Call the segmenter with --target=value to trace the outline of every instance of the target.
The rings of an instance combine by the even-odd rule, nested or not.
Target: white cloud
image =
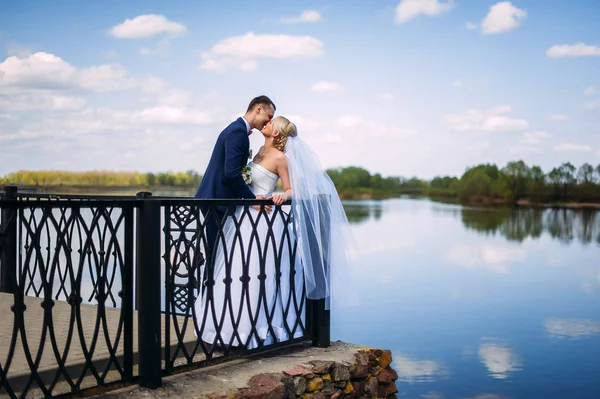
[[[471,30],[476,30],[478,28],[478,24],[471,22],[466,22],[465,25],[466,29]]]
[[[204,125],[212,123],[213,121],[211,114],[206,112],[195,109],[187,108],[163,106],[155,106],[157,107],[148,108],[138,112],[135,112],[131,117],[131,121],[135,123],[154,124],[174,124],[178,125],[182,124],[195,125]]]
[[[138,87],[145,95],[142,99],[144,102],[155,101],[158,105],[176,107],[188,107],[191,102],[191,93],[187,91],[173,88],[166,82],[156,77],[149,76],[138,79]]]
[[[324,46],[322,42],[310,36],[304,36],[257,34],[251,32],[244,35],[227,38],[216,44],[207,52],[203,53],[200,69],[218,71],[232,68],[236,68],[246,71],[254,71],[258,65],[258,60],[270,58],[275,59],[307,59],[320,57],[324,52]]]
[[[508,149],[509,153],[514,154],[531,154],[540,153],[541,151],[542,150],[538,147],[528,146],[515,146]]]
[[[186,127],[209,125],[214,121],[215,110],[184,107],[157,106],[133,111],[109,108],[88,108],[72,111],[68,118],[58,115],[48,115],[39,122],[29,122],[13,133],[0,135],[0,140],[17,140],[39,138],[44,138],[52,140],[68,139],[80,141],[94,141],[102,140],[107,134],[127,132],[127,139],[141,135],[146,131],[159,131],[151,136],[144,137],[144,140],[151,139],[155,140],[162,134],[170,132],[169,139],[176,138],[185,131]],[[171,131],[165,130],[171,125],[179,130]],[[45,145],[50,141],[46,140],[38,142]],[[162,144],[157,141],[156,148],[160,148]],[[146,141],[142,145],[149,145]],[[160,129],[154,129],[159,125]]]
[[[86,104],[86,99],[79,97],[40,93],[38,94],[19,94],[15,93],[8,96],[0,96],[0,109],[19,111],[42,110],[76,110],[84,108]]]
[[[569,143],[563,143],[554,147],[554,151],[561,152],[588,152],[592,151],[592,147],[588,145],[584,145]]]
[[[543,323],[549,336],[555,338],[570,338],[577,339],[587,337],[594,335],[600,334],[600,323],[596,321],[588,319],[572,319],[550,318]]]
[[[597,92],[597,88],[594,86],[589,86],[585,89],[584,94],[585,95],[592,95],[596,93]]]
[[[451,263],[468,269],[483,268],[498,273],[505,273],[509,271],[509,263],[525,259],[525,252],[521,247],[504,245],[493,245],[489,244],[481,245],[463,245],[458,245],[450,249],[445,258]]]
[[[481,23],[481,27],[483,34],[494,34],[505,33],[515,29],[520,25],[522,21],[527,15],[527,11],[517,8],[509,1],[504,1],[491,6],[490,11]]]
[[[587,110],[589,110],[600,109],[600,101],[594,101],[590,102],[586,102],[585,106],[583,107]]]
[[[497,106],[486,110],[470,109],[458,114],[451,114],[446,116],[445,120],[453,129],[458,131],[491,132],[516,131],[525,129],[530,125],[525,119],[512,118],[506,115],[511,111],[511,107],[507,106]]]
[[[390,125],[371,121],[366,123],[366,131],[374,134],[382,138],[391,139],[400,139],[418,135],[418,130],[409,128],[402,128],[394,125]]]
[[[564,114],[552,114],[551,116],[550,114],[550,119],[554,120],[563,121],[569,119],[568,115]]]
[[[513,373],[522,369],[520,360],[514,351],[514,350],[500,343],[485,343],[480,344],[478,353],[481,361],[487,368],[491,377],[498,379],[506,379]]]
[[[396,23],[402,24],[421,15],[426,15],[431,17],[450,11],[453,6],[453,1],[441,2],[438,0],[401,0],[397,7],[396,6],[395,19]]]
[[[395,100],[395,96],[391,93],[381,93],[378,98],[383,101],[393,101]]]
[[[542,141],[550,136],[546,131],[542,131],[525,132],[519,141],[519,145],[509,148],[509,153],[514,154],[529,154],[540,153],[541,151],[538,145]]]
[[[313,10],[304,10],[300,16],[294,17],[285,17],[281,18],[281,22],[286,23],[311,23],[318,22],[322,20],[321,14],[317,11]]]
[[[336,122],[337,126],[341,127],[342,128],[351,128],[363,123],[364,121],[365,120],[361,117],[356,115],[345,115],[339,117]]]
[[[544,131],[535,131],[533,132],[526,132],[520,140],[519,142],[520,144],[529,145],[536,145],[540,143],[540,141],[550,136],[549,135],[548,133]]]
[[[359,129],[373,135],[390,139],[399,139],[414,136],[418,134],[418,130],[409,128],[403,128],[393,124],[386,124],[368,120],[359,115],[344,115],[337,118],[335,122],[336,127],[344,129]]]
[[[132,19],[126,19],[123,23],[113,26],[108,32],[108,34],[117,38],[127,38],[132,39],[147,38],[163,34],[174,35],[180,34],[186,31],[185,25],[175,22],[169,21],[164,15],[148,14],[138,16]]]
[[[292,122],[296,125],[299,132],[312,132],[320,130],[322,126],[319,122],[296,115],[287,115],[286,117]]]
[[[463,86],[465,84],[460,80],[457,79],[453,81],[453,86],[457,88],[459,88]]]
[[[565,44],[561,45],[555,45],[550,48],[546,51],[546,55],[552,58],[576,57],[593,56],[600,56],[600,47],[593,45],[588,45],[584,43],[578,43],[570,45]]]
[[[316,83],[311,86],[311,90],[317,92],[339,92],[343,91],[343,87],[339,84],[335,82],[321,81]]]
[[[108,64],[84,68],[76,68],[55,55],[44,52],[39,52],[23,57],[10,56],[0,64],[0,86],[16,87],[24,89],[59,90],[77,89],[81,90],[103,92],[114,91],[129,88],[134,85],[134,80],[129,76],[124,68],[117,64]]]

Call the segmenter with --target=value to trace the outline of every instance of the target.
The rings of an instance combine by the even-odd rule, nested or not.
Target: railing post
[[[320,213],[319,237],[309,233],[307,237],[308,240],[307,245],[311,248],[321,247],[321,251],[310,251],[312,259],[308,260],[312,263],[314,270],[314,278],[317,286],[323,287],[330,286],[329,275],[331,255],[331,237],[334,233],[331,226],[330,203],[331,199],[326,195],[320,194],[309,200],[312,203],[305,208],[312,209],[316,206]],[[325,348],[330,346],[330,310],[328,309],[325,302],[331,298],[323,298],[315,300],[308,300],[307,304],[309,308],[307,315],[310,318],[308,326],[313,346]],[[322,287],[323,295],[326,290]],[[311,220],[308,216],[304,220]]]
[[[125,218],[125,229],[124,246],[125,250],[124,261],[124,266],[122,274],[122,311],[124,315],[124,338],[123,342],[124,354],[123,361],[124,379],[127,381],[133,381],[133,345],[134,341],[133,326],[134,320],[133,315],[134,281],[133,283],[134,269],[134,218],[134,207],[124,207],[123,210]]]
[[[0,225],[0,261],[0,292],[7,293],[14,293],[16,286],[17,262],[17,211],[16,207],[6,207],[1,210]],[[3,199],[8,201],[12,201],[16,202],[17,196],[17,186],[4,186],[5,193]]]
[[[324,348],[330,347],[330,310],[325,309],[326,299],[310,300],[309,302],[312,307],[312,325],[311,338],[314,346]]]
[[[161,377],[162,373],[161,366],[161,310],[160,306],[161,292],[160,282],[161,278],[160,268],[161,254],[161,225],[160,202],[152,200],[150,192],[141,192],[136,195],[141,204],[137,209],[136,238],[136,301],[138,312],[139,381],[140,385],[149,388],[154,389],[162,385]]]

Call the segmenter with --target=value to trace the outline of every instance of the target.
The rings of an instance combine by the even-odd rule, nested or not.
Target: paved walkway
[[[223,398],[232,396],[223,394],[226,390],[230,392],[248,386],[250,378],[261,373],[278,373],[295,365],[306,364],[310,361],[324,360],[345,363],[355,363],[355,354],[360,350],[369,348],[336,341],[328,348],[316,348],[307,343],[298,344],[291,347],[260,354],[214,366],[173,375],[163,378],[163,386],[155,390],[148,389],[137,386],[133,386],[96,396],[93,396],[89,399],[174,399],[185,398],[196,399],[207,398],[212,396]]]
[[[33,297],[25,297],[26,311],[24,312],[26,341],[31,355],[35,361],[42,340],[44,310],[41,306],[42,299]],[[5,372],[11,343],[14,338],[14,314],[11,310],[14,300],[12,294],[0,293],[0,314],[2,318],[0,325],[0,364]],[[71,306],[63,301],[56,301],[52,311],[52,321],[58,352],[62,355],[66,348],[68,342],[69,328],[71,324]],[[23,338],[20,332],[16,332],[16,343],[14,352],[7,374],[9,381],[21,380],[30,375],[30,368],[26,358],[22,343]],[[74,328],[68,348],[67,367],[74,372],[68,371],[72,378],[78,378],[81,372],[75,370],[83,365],[85,360],[76,321],[73,320]],[[80,304],[82,332],[88,351],[91,345],[96,324],[97,306]],[[50,330],[47,328],[40,365],[38,370],[40,374],[47,373],[53,377],[56,375],[57,363],[50,337]],[[106,334],[114,345],[116,337],[121,309],[106,308]],[[94,363],[105,363],[109,356],[104,329],[100,323],[99,334],[93,356]],[[134,363],[136,362],[138,348],[137,341],[138,328],[137,323],[137,312],[134,310],[133,333],[133,341]],[[190,325],[183,342],[194,343],[196,338]],[[123,356],[123,337],[121,336],[117,351],[117,356]],[[175,331],[171,322],[171,345],[175,340]],[[161,337],[164,348],[164,332]],[[137,367],[134,367],[134,376],[137,372]],[[164,323],[164,318],[160,321]]]

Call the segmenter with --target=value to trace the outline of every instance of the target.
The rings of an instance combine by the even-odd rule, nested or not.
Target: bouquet
[[[245,183],[249,185],[250,184],[252,183],[252,175],[251,168],[248,166],[244,166],[242,169],[242,176],[244,180]]]

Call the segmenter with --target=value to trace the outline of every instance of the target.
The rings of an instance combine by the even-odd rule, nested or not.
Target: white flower
[[[251,168],[248,166],[246,166],[242,168],[242,176],[243,178],[245,183],[249,185],[250,184],[252,183],[252,175]]]

